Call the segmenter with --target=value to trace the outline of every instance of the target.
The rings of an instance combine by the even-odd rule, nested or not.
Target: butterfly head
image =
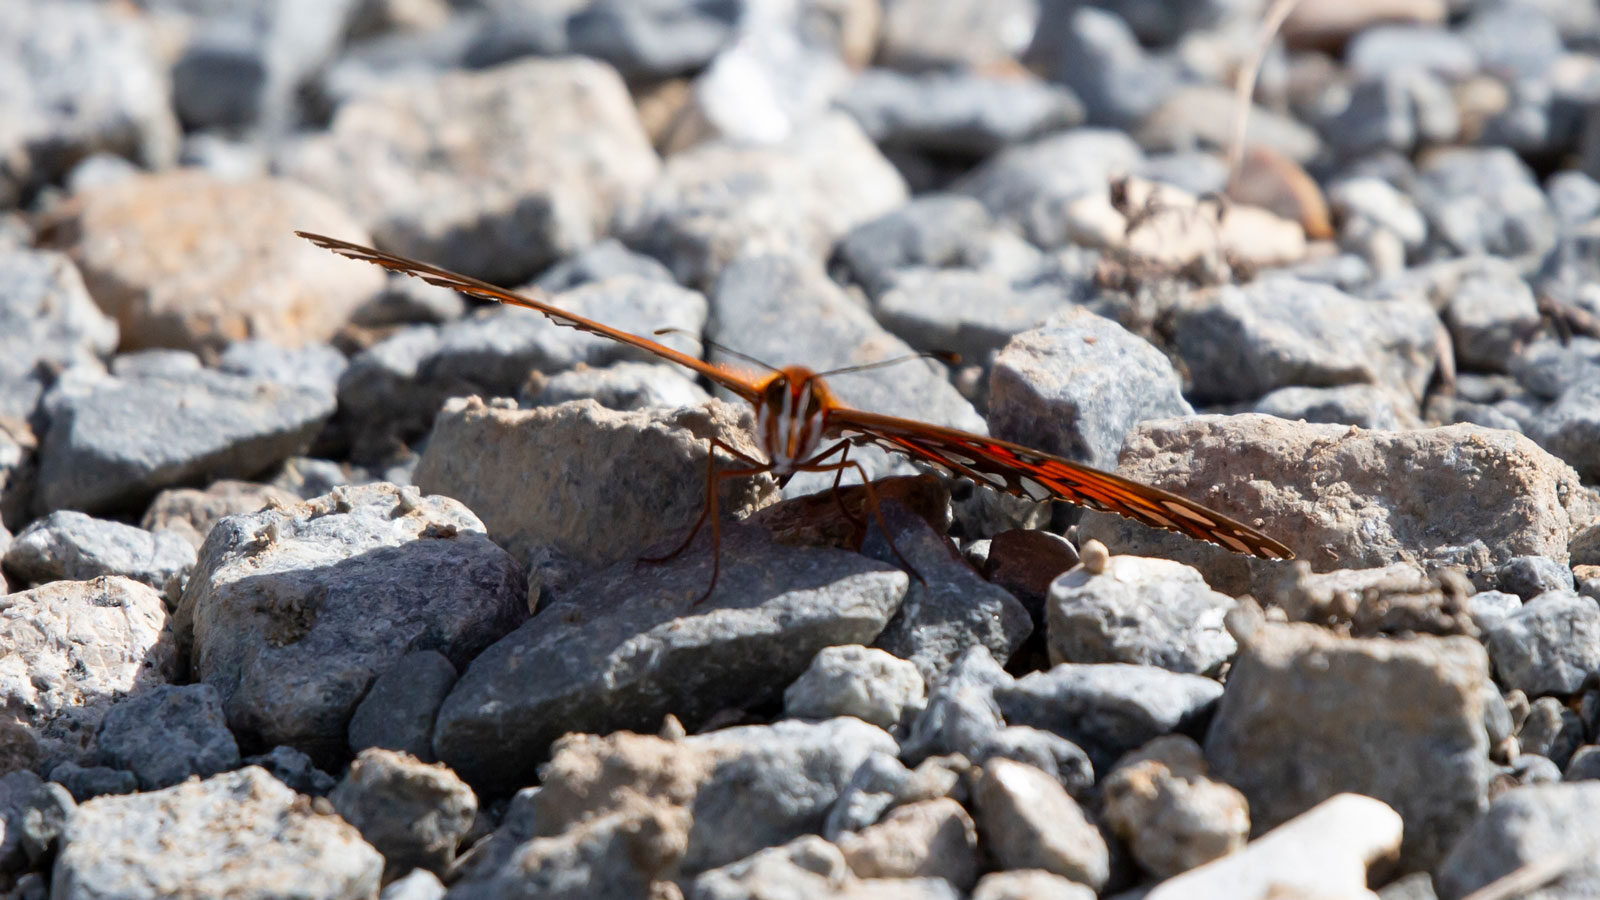
[[[774,473],[780,476],[794,471],[793,467],[813,458],[823,438],[827,412],[835,403],[822,378],[804,367],[792,366],[778,370],[763,384],[757,407],[757,435],[773,466]]]

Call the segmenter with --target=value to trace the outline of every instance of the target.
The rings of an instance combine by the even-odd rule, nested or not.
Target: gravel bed
[[[133,0],[0,0],[0,900],[293,897],[302,900],[1288,900],[1579,900],[1600,894],[1600,7],[1589,0],[1300,0],[1260,54],[1266,3],[1018,0]],[[849,469],[778,478],[735,457],[766,459],[756,407],[732,385],[621,342],[325,252],[296,230],[379,248],[523,292],[714,365],[827,371],[837,403],[1017,443],[1190,499],[1293,551],[1294,560],[1256,558],[1103,510],[1009,495],[866,443]],[[1253,95],[1241,110],[1234,78],[1259,63]],[[711,497],[721,526],[690,535]]]

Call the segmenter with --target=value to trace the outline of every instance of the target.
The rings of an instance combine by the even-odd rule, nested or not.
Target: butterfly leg
[[[684,541],[671,551],[661,556],[641,557],[640,561],[653,564],[662,563],[677,557],[688,548],[709,518],[713,529],[713,570],[710,584],[704,593],[694,602],[696,606],[709,597],[717,581],[720,563],[720,522],[718,514],[718,488],[721,482],[727,478],[746,477],[770,470],[771,466],[732,447],[713,437],[708,448],[708,456],[705,500],[700,514]],[[720,448],[736,458],[752,464],[751,468],[724,470],[716,470],[716,452]]]
[[[866,524],[849,509],[844,502],[841,490],[843,472],[845,471],[850,444],[844,440],[808,460],[806,466],[818,466],[825,460],[837,453],[841,454],[838,462],[825,465],[813,471],[825,471],[832,469],[837,474],[831,489],[832,494],[840,511],[855,527],[864,529]]]

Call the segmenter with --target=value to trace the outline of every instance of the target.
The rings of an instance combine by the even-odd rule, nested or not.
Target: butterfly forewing
[[[314,233],[295,231],[298,235],[318,246],[349,258],[376,264],[388,270],[416,277],[428,283],[480,298],[528,308],[541,313],[558,324],[605,337],[642,349],[693,370],[751,402],[755,402],[760,395],[760,382],[738,371],[704,361],[647,338],[611,327],[568,311],[542,300],[498,287],[490,283],[409,258]]]
[[[1122,515],[1152,527],[1175,531],[1236,551],[1270,559],[1291,559],[1295,555],[1288,547],[1245,524],[1172,493],[1009,442],[932,425],[846,408],[829,410],[829,426],[854,443],[875,445],[1002,491],[1038,501],[1061,500]]]

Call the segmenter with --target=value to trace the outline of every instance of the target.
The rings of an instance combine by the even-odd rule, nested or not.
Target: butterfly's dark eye
[[[764,388],[762,400],[763,404],[774,410],[780,410],[784,408],[786,399],[790,390],[788,378],[780,375],[772,379]]]

